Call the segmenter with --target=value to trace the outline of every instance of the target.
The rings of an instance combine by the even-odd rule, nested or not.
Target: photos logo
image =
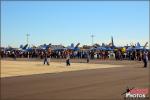
[[[140,88],[130,88],[132,89],[127,88],[126,91],[127,92],[125,92],[121,95],[125,94],[125,100],[143,100],[148,99],[148,96],[149,92],[148,88],[138,89]]]

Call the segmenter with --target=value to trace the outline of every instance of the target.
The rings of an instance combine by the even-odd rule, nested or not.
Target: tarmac
[[[61,62],[53,62],[48,66],[39,61],[12,61],[2,60],[1,63],[1,100],[124,100],[124,95],[120,95],[125,92],[127,87],[144,88],[149,88],[149,76],[150,76],[149,72],[149,68],[143,68],[143,63],[138,61],[97,61],[98,63],[89,63],[91,64],[83,63],[72,63],[70,67],[65,66],[65,63]]]

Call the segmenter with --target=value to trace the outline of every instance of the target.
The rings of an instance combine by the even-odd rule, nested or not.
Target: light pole
[[[91,36],[92,40],[92,46],[93,44],[93,38],[96,37],[92,34]]]
[[[29,44],[29,38],[30,34],[26,34],[27,38],[27,44]]]

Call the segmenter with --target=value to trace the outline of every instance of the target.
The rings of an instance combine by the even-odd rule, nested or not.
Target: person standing
[[[30,56],[30,53],[28,51],[27,53],[27,57],[29,60]]]
[[[87,62],[88,64],[90,60],[90,56],[88,51],[87,53]]]
[[[68,51],[67,50],[66,62],[66,66],[70,66],[70,55]]]
[[[49,58],[47,58],[49,65],[50,63],[51,57],[51,53],[52,51],[50,47],[48,50],[48,56],[47,57]]]
[[[148,53],[145,51],[143,54],[143,56],[144,68],[148,67],[147,66],[148,58]]]
[[[16,52],[14,50],[12,53],[14,60],[16,60]]]
[[[46,62],[48,66],[49,65],[48,56],[48,52],[45,51],[44,56],[44,66]]]

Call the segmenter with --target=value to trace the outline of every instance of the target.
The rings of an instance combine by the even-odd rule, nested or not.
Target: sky
[[[113,36],[115,45],[120,46],[130,44],[134,44],[140,42],[142,46],[147,42],[149,42],[149,1],[2,1],[1,4],[1,46],[7,47],[8,46],[18,47],[22,44],[27,44],[27,38],[26,34],[30,34],[29,39],[29,44],[37,46],[43,44],[61,44],[66,46],[72,43],[76,44],[79,43],[82,45],[86,44],[87,45],[92,45],[92,40],[91,35],[94,34],[93,43],[103,44],[104,43],[108,44],[111,40],[111,36]]]

